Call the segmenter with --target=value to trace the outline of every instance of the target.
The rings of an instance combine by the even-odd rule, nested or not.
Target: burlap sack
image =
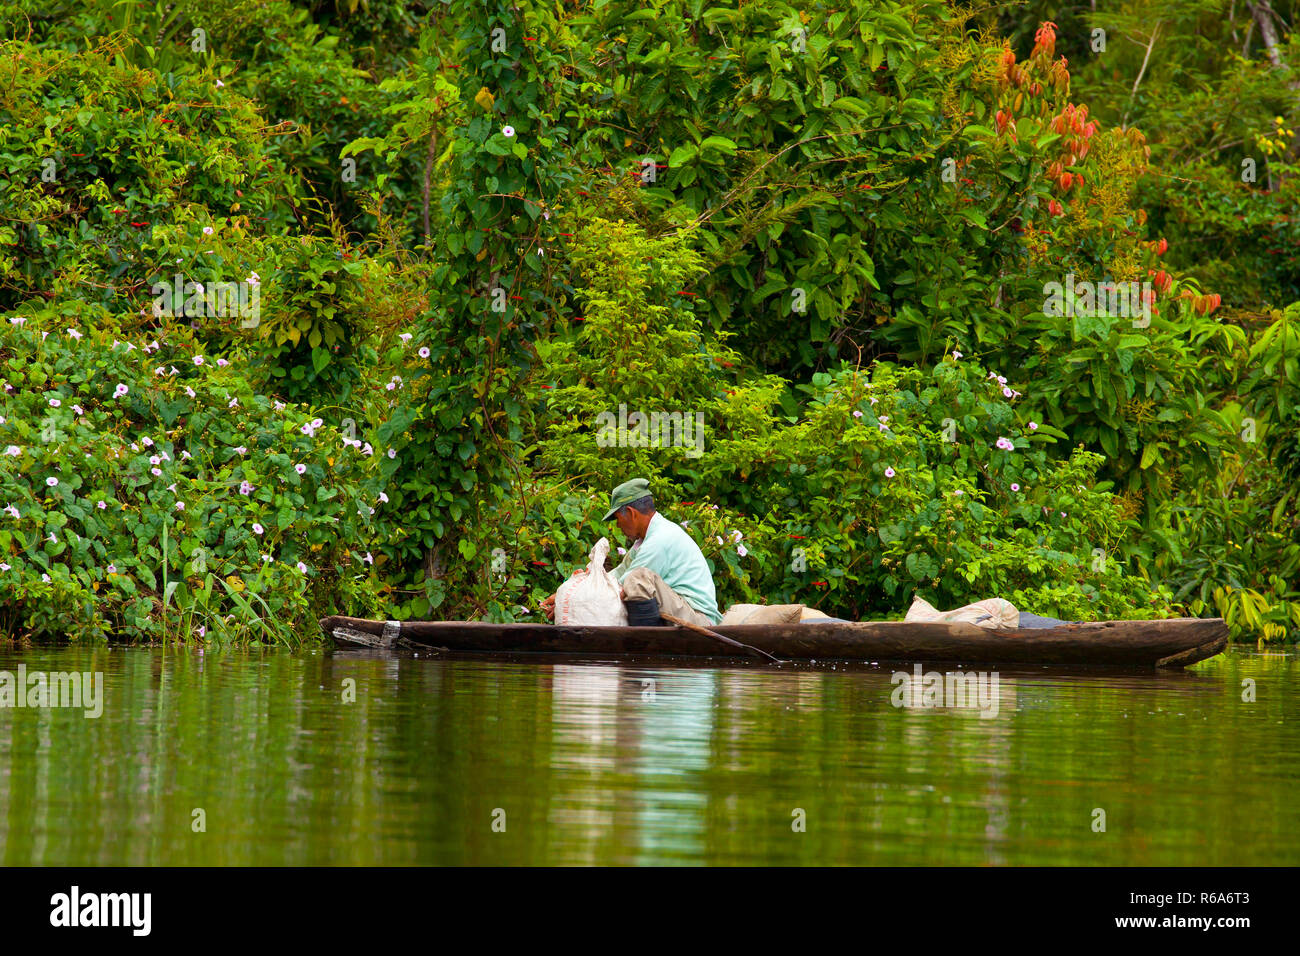
[[[947,612],[938,610],[917,595],[903,620],[910,623],[934,622],[949,623],[967,622],[990,629],[1015,628],[1019,626],[1019,610],[1008,601],[998,598],[985,599]]]
[[[761,625],[798,623],[805,606],[801,604],[775,605],[736,604],[727,609],[720,622],[720,626],[741,625]]]

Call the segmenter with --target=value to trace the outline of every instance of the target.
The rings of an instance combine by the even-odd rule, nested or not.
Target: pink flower
[[[251,493],[254,488],[247,480],[241,482],[239,490],[241,494],[246,496],[251,494]]]
[[[307,469],[304,464],[299,463],[294,466],[295,471],[300,475],[304,474]]]
[[[108,506],[104,500],[99,500],[95,506],[101,510],[105,510]]]
[[[419,356],[422,358],[429,358],[430,354],[430,349],[427,347],[421,347],[418,352]]]
[[[56,477],[50,476],[52,477],[47,477],[46,482],[47,486],[52,487],[56,487],[59,483]]]
[[[387,452],[387,456],[391,459],[396,459],[397,454],[395,449],[390,448]]]
[[[1012,483],[1010,487],[1013,492],[1020,492],[1020,485],[1017,483]]]
[[[188,397],[193,398],[197,397],[192,387],[186,386],[185,391]]]
[[[72,408],[77,415],[84,415],[84,410],[78,405],[73,404]]]
[[[380,491],[379,497],[379,501],[383,503],[389,503],[389,498],[386,493]]]
[[[1009,387],[1003,386],[1002,390],[1004,397],[1009,398],[1013,397],[1013,391]]]
[[[162,460],[159,456],[153,455],[155,456],[150,456],[149,462],[153,465],[160,465]]]
[[[887,467],[884,473],[886,478],[893,478],[896,474],[895,470],[891,467]]]
[[[1035,422],[1032,421],[1028,423],[1028,428],[1032,431],[1036,430],[1040,426]]]
[[[61,406],[61,401],[56,398],[48,400],[48,404],[52,407],[57,408]]]
[[[515,131],[513,127],[509,125],[507,125],[502,128],[502,135],[507,138],[511,138],[515,136]]]
[[[116,387],[113,396],[115,399],[123,397],[128,394],[129,391],[128,387],[124,384],[119,383]]]
[[[254,522],[252,525],[252,529],[256,535],[262,535],[264,531],[263,527],[260,523]]]
[[[22,450],[19,446],[13,445],[8,445],[4,453],[4,454],[16,457],[22,455]]]
[[[1006,451],[1014,450],[1014,445],[1012,441],[1004,437],[999,437],[996,443],[996,447],[1002,450],[1008,450]]]
[[[75,329],[70,328],[66,330],[70,336],[79,341],[83,336],[79,331]]]
[[[216,364],[220,367],[224,367],[230,364],[228,361],[223,358],[218,358]]]
[[[738,556],[743,557],[747,556],[747,550],[743,544],[739,544],[736,549]]]
[[[156,477],[161,477],[162,473],[159,468],[156,467],[151,469],[151,473]]]
[[[202,231],[204,235],[214,235],[214,229],[210,226],[205,226]],[[218,81],[218,85],[221,85],[220,81]]]
[[[246,454],[248,450],[246,446],[236,446],[233,450],[242,456]]]
[[[109,564],[106,569],[108,574],[116,574],[117,572],[116,566],[113,564]]]
[[[299,561],[296,566],[299,571],[304,574],[308,574],[308,567],[304,562]]]
[[[148,437],[144,437],[140,440],[144,445],[148,447],[153,447],[154,443],[152,439]]]
[[[185,504],[182,502],[177,502],[174,509],[182,511],[185,509]]]
[[[413,337],[411,333],[402,333],[398,336],[404,343],[408,343]]]
[[[228,408],[233,408],[237,407],[238,403],[237,398],[231,398],[228,404]]]
[[[200,366],[204,364],[204,360],[202,356],[193,356],[193,362],[196,366]]]
[[[951,353],[954,360],[959,360],[963,357],[963,353],[955,350]]]
[[[854,410],[852,414],[854,418],[861,418],[864,414],[859,410]]]

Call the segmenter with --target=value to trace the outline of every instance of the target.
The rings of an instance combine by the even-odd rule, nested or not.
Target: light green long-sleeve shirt
[[[652,517],[643,538],[629,550],[620,565],[612,572],[620,583],[628,572],[636,568],[644,567],[657,573],[667,585],[695,609],[716,624],[722,619],[717,606],[715,586],[706,560],[701,550],[685,529],[656,512]]]

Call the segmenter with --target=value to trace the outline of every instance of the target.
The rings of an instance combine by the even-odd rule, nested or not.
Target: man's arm
[[[654,559],[657,552],[653,547],[647,547],[646,541],[642,539],[634,547],[630,548],[620,564],[612,572],[616,580],[621,583],[626,574],[635,568],[644,567],[651,567],[651,563]]]

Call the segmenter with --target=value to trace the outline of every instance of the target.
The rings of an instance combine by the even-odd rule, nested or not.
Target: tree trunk
[[[1281,57],[1279,49],[1279,41],[1274,22],[1276,14],[1271,8],[1269,0],[1257,0],[1257,2],[1248,2],[1247,5],[1251,12],[1254,22],[1258,26],[1267,57],[1275,69],[1286,71],[1290,68]],[[1287,162],[1295,162],[1300,156],[1300,134],[1293,139],[1286,153]],[[1290,90],[1300,91],[1300,77],[1288,83]],[[1270,192],[1280,186],[1281,176],[1275,184],[1270,174]]]

